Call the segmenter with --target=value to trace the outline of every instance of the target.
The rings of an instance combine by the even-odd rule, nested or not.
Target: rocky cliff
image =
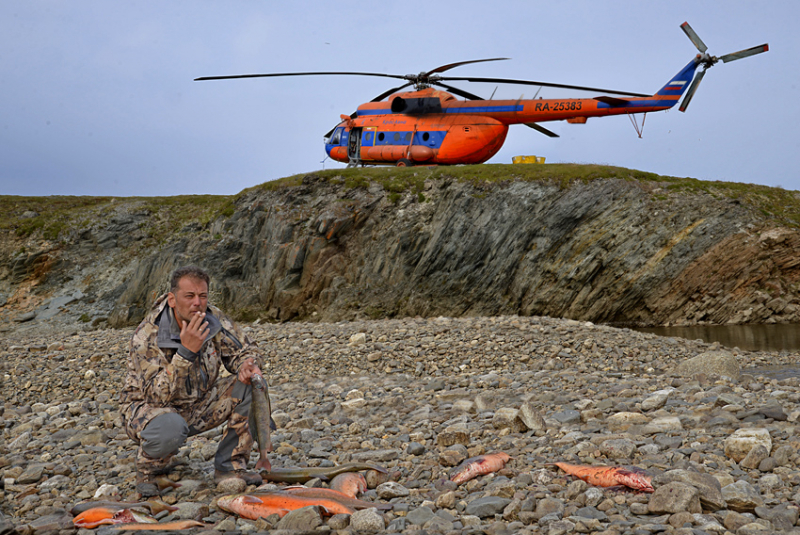
[[[664,177],[619,168],[571,165],[524,166],[484,165],[452,168],[369,169],[332,170],[292,177],[246,190],[234,197],[128,198],[1,198],[7,219],[0,226],[0,320],[30,329],[72,322],[87,326],[136,324],[156,295],[165,290],[169,272],[181,264],[196,263],[212,272],[212,300],[241,319],[334,321],[366,317],[495,315],[500,314],[543,315],[618,324],[797,322],[800,318],[800,194],[775,188]]]

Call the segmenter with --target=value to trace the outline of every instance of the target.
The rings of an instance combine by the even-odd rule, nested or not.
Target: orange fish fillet
[[[139,523],[157,523],[156,519],[148,515],[129,509],[122,509],[111,507],[96,507],[87,510],[81,513],[72,520],[75,527],[92,529],[101,525]]]
[[[357,510],[371,508],[375,508],[379,510],[389,510],[393,508],[392,504],[388,504],[364,501],[356,498],[353,498],[337,490],[328,488],[311,488],[300,486],[285,487],[278,491],[253,492],[252,495],[259,497],[262,495],[275,494],[287,494],[312,499],[318,499],[320,498],[333,500],[344,506]]]
[[[553,463],[568,474],[583,480],[592,485],[604,487],[609,487],[623,485],[636,490],[640,490],[646,492],[655,492],[652,483],[652,477],[644,470],[637,467],[605,466],[574,465],[562,462]]]
[[[255,520],[262,517],[266,517],[276,513],[282,517],[289,511],[312,505],[320,506],[324,515],[341,514],[353,514],[355,510],[336,501],[328,498],[310,498],[277,492],[246,495],[233,495],[220,497],[217,501],[218,507],[224,510],[235,514],[243,518]]]
[[[478,476],[498,471],[502,469],[511,458],[508,454],[501,452],[491,453],[470,458],[464,461],[450,473],[450,480],[458,484],[461,484]]]

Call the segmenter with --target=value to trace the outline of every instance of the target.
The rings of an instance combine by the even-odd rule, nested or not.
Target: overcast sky
[[[475,64],[448,71],[449,75],[518,78],[654,94],[698,52],[678,26],[687,20],[716,56],[769,42],[770,52],[710,69],[686,114],[676,109],[647,115],[641,140],[626,116],[590,119],[585,126],[554,122],[543,125],[562,136],[553,140],[523,126],[512,126],[504,147],[489,163],[510,163],[513,155],[543,155],[548,163],[569,162],[609,164],[680,177],[764,184],[798,191],[800,39],[800,4],[797,0],[743,1],[496,1],[308,2],[170,0],[86,1],[0,0],[0,195],[117,195],[235,194],[245,188],[294,174],[344,166],[325,157],[322,136],[361,103],[400,83],[392,79],[364,77],[303,77],[193,82],[196,77],[229,74],[335,70],[412,74],[456,61],[504,56],[512,61]],[[505,85],[497,87],[495,98],[533,97],[536,87]],[[452,84],[487,98],[496,89],[493,84]],[[595,96],[545,87],[538,95],[545,98]]]

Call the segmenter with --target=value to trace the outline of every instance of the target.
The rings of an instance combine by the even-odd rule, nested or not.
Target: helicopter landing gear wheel
[[[402,158],[396,162],[396,166],[399,167],[410,167],[414,165],[411,161],[405,158]]]

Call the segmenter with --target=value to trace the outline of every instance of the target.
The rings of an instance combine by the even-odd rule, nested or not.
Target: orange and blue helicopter
[[[769,47],[765,44],[718,57],[709,55],[707,46],[685,21],[681,27],[700,53],[653,95],[537,81],[469,76],[462,77],[442,76],[443,72],[465,64],[509,59],[497,58],[464,61],[441,66],[429,71],[406,75],[366,72],[309,72],[254,74],[202,77],[195,81],[243,78],[334,75],[387,77],[405,80],[404,84],[384,92],[367,103],[360,105],[354,114],[341,116],[341,122],[324,136],[326,153],[333,159],[351,166],[366,165],[443,165],[484,163],[498,152],[506,139],[510,125],[523,124],[551,137],[559,136],[539,123],[565,120],[569,123],[584,124],[588,118],[627,114],[631,115],[670,109],[685,95],[679,109],[685,111],[708,69],[720,61],[725,63],[768,51]],[[598,92],[604,94],[591,98],[489,100],[450,85],[452,81],[481,82],[527,85]],[[413,85],[415,91],[400,91]]]

